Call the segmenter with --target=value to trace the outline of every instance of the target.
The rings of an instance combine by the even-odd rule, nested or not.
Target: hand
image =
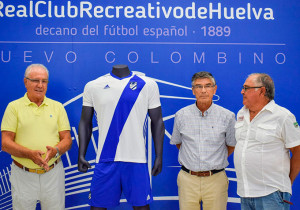
[[[49,170],[49,168],[48,164],[42,157],[42,155],[46,154],[42,151],[38,150],[33,150],[30,154],[30,159],[36,164],[43,168],[47,171]]]
[[[46,146],[47,151],[45,159],[45,163],[46,161],[48,164],[49,160],[51,160],[54,156],[55,158],[55,156],[57,152],[56,148],[50,146]]]
[[[91,166],[88,161],[87,162],[83,156],[80,156],[78,160],[78,171],[83,172],[87,172],[88,168],[91,168]]]
[[[154,163],[154,165],[152,169],[152,176],[157,176],[160,172],[161,174],[162,168],[162,158],[160,157],[156,157]]]

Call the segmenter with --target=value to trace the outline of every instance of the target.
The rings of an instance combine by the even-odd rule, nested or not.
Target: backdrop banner
[[[78,125],[80,120],[83,90],[86,83],[110,72],[113,65],[122,64],[128,65],[130,70],[142,72],[156,81],[160,89],[163,117],[166,129],[164,142],[163,165],[162,173],[155,177],[151,177],[154,198],[154,202],[150,205],[151,209],[178,209],[177,175],[180,169],[177,148],[169,143],[173,128],[174,114],[183,107],[196,102],[191,90],[191,78],[194,73],[200,71],[209,71],[215,76],[218,87],[214,102],[236,113],[243,106],[242,101],[241,88],[248,74],[256,72],[269,73],[274,80],[276,89],[275,99],[276,103],[290,110],[300,120],[299,78],[300,52],[300,2],[295,0],[286,1],[280,0],[267,1],[251,0],[246,1],[212,0],[192,1],[166,0],[162,1],[130,0],[86,0],[82,1],[52,0],[1,0],[0,5],[0,84],[1,93],[0,114],[1,120],[8,103],[23,96],[26,90],[23,84],[24,72],[27,66],[33,63],[41,63],[47,67],[50,73],[47,96],[62,103],[67,111],[70,120],[73,143],[72,147],[62,158],[66,175],[66,209],[89,209],[88,201],[91,181],[94,169],[98,134],[98,128],[95,118],[93,133],[86,157],[93,167],[86,174],[77,171],[78,147]],[[12,209],[11,190],[9,179],[11,156],[0,150],[0,209]],[[232,155],[229,159],[230,164],[226,170],[229,180],[229,189],[228,210],[240,209],[240,199],[236,192],[237,184]],[[297,210],[300,205],[300,177],[294,181],[291,210]],[[152,140],[148,140],[147,145],[149,170],[151,169],[155,153]],[[123,196],[120,205],[116,209],[132,209]]]

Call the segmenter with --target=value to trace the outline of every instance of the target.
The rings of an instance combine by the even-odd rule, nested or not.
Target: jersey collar
[[[119,80],[123,80],[123,79],[131,77],[133,74],[131,70],[130,73],[128,76],[120,78],[121,77],[118,77],[112,73],[112,72],[111,70],[110,75],[114,78],[115,78]]]

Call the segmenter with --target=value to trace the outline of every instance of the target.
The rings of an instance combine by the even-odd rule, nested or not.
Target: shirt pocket
[[[274,141],[276,138],[276,125],[264,124],[260,124],[258,125],[257,126],[257,130],[255,138],[258,141],[264,143],[268,143]]]
[[[244,124],[244,121],[240,122],[236,122],[235,127],[235,136],[237,141],[245,140],[244,138],[240,138],[242,137],[243,128]]]
[[[224,143],[224,142],[226,135],[226,126],[222,125],[215,125],[217,126],[212,126],[212,130],[211,131],[214,137],[215,138],[211,138],[218,142]]]

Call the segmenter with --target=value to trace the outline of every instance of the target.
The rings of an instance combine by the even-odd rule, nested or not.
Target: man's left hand
[[[46,157],[45,156],[45,160],[48,164],[49,160],[51,160],[54,156],[55,158],[55,156],[57,152],[56,148],[50,146],[46,146],[47,150]]]

